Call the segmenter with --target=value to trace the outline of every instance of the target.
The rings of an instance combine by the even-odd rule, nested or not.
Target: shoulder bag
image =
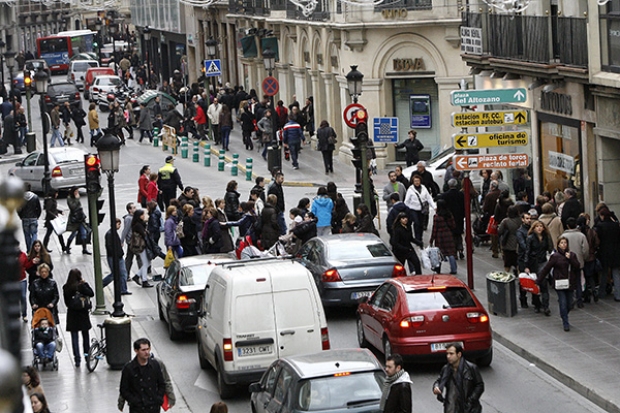
[[[426,201],[422,201],[420,196],[416,189],[414,187],[413,191],[416,195],[421,205],[421,210],[420,212],[424,215],[429,215],[430,211],[430,207],[428,202]]]
[[[73,310],[89,310],[93,307],[90,299],[90,297],[84,295],[77,290],[72,297],[68,307]]]

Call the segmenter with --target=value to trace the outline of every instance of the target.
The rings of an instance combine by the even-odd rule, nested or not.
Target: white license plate
[[[71,169],[70,172],[71,175],[79,175],[81,172],[81,170],[79,169]]]
[[[256,345],[258,346],[237,347],[238,356],[240,357],[253,356],[257,355],[270,354],[274,351],[272,345]]]
[[[373,291],[363,291],[359,292],[355,292],[351,293],[351,299],[353,300],[357,300],[363,297],[369,297],[372,295]]]
[[[431,346],[431,351],[434,352],[439,352],[446,351],[446,346],[450,344],[452,344],[455,342],[447,342],[445,343],[432,343]],[[463,346],[463,343],[461,342],[457,342],[462,346]]]

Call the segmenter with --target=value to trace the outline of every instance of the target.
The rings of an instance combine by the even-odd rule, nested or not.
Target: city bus
[[[51,36],[37,38],[37,57],[46,61],[52,73],[56,73],[67,72],[69,68],[69,62],[72,56],[79,53],[86,53],[93,52],[93,44],[96,33],[89,30],[77,30],[73,31],[63,31]]]

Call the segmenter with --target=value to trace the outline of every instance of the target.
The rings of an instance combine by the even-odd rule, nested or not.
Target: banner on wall
[[[429,129],[432,127],[431,106],[431,97],[427,94],[422,95],[409,95],[410,117],[410,124],[411,128],[424,128]]]

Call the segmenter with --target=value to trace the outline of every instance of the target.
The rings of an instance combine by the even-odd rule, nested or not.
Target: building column
[[[336,89],[335,76],[333,73],[327,73],[321,72],[320,74],[323,84],[323,90],[325,91],[325,95],[319,104],[315,99],[315,114],[318,107],[320,107],[322,111],[321,113],[322,119],[326,119],[335,131],[338,136],[341,137],[338,141],[338,145],[340,145],[344,142],[342,130],[342,124],[339,104],[336,105],[337,94],[338,90]]]
[[[276,71],[274,75],[277,79],[279,83],[279,90],[278,94],[274,97],[276,105],[278,100],[285,102],[285,107],[287,101],[290,97],[290,86],[288,81],[290,73],[289,72],[289,64],[276,63]]]
[[[293,90],[289,98],[290,100],[293,94],[297,95],[297,100],[300,101],[300,106],[304,107],[303,104],[300,100],[306,96],[306,75],[307,71],[305,67],[299,67],[291,66],[291,70],[293,74],[294,80]]]
[[[304,102],[301,107],[305,106],[305,98],[311,96],[313,97],[314,117],[314,124],[315,132],[318,128],[321,120],[326,118],[327,113],[325,111],[324,99],[320,82],[320,73],[317,69],[308,71],[312,85],[312,90],[307,93],[304,97]]]
[[[352,158],[352,154],[351,150],[353,146],[349,138],[354,132],[346,124],[340,115],[340,121],[334,123],[339,125],[342,132],[342,143],[338,149],[337,154],[341,161],[346,162],[350,161]],[[342,111],[349,104],[353,102],[349,94],[347,79],[342,75],[337,75],[335,78],[339,91],[340,101]],[[334,96],[337,91],[338,90],[334,90]],[[334,84],[334,89],[336,88],[336,84]]]

